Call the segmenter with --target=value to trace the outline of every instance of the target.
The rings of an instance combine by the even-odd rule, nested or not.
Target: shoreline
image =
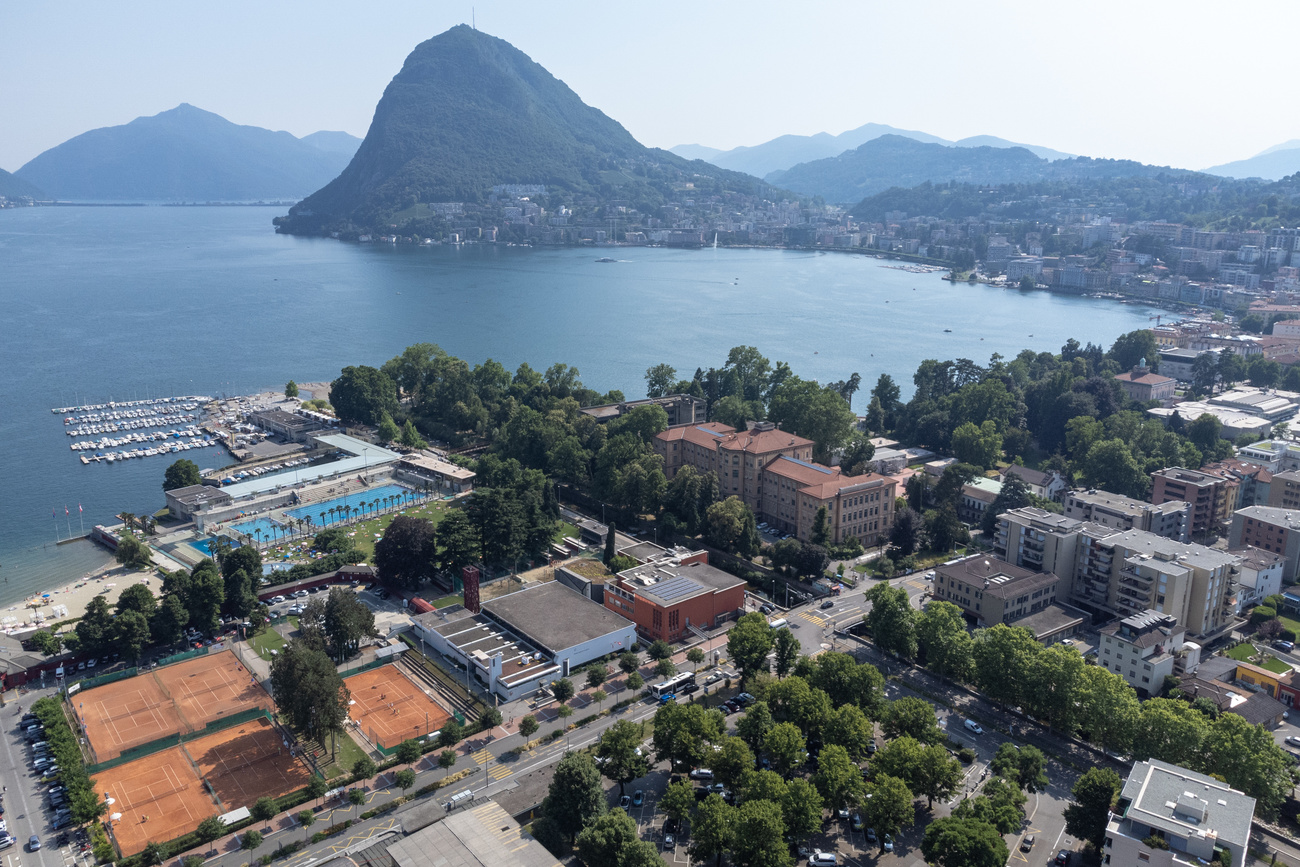
[[[23,637],[38,630],[44,625],[82,617],[91,599],[103,595],[111,609],[125,589],[136,584],[145,584],[157,597],[160,582],[156,580],[156,572],[129,569],[115,562],[111,562],[86,573],[79,578],[33,594],[22,601],[8,604],[0,614],[0,627],[8,634]],[[60,607],[65,608],[67,613],[59,612]]]

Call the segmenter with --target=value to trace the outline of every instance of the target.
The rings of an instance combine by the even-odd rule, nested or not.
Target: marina
[[[184,395],[131,401],[56,407],[50,411],[61,418],[68,437],[84,437],[69,444],[69,449],[76,454],[82,465],[111,464],[160,455],[176,455],[196,449],[210,448],[222,444],[223,438],[200,429],[196,423],[206,416],[202,408],[213,398],[197,395]]]

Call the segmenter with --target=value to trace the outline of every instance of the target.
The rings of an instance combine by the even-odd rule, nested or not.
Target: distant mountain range
[[[0,196],[11,198],[29,197],[33,199],[46,199],[46,194],[36,187],[13,174],[0,168]]]
[[[1235,178],[1249,178],[1254,177],[1272,180],[1279,180],[1300,171],[1300,139],[1293,139],[1267,149],[1250,158],[1227,163],[1205,169],[1204,173]]]
[[[773,172],[790,168],[798,164],[837,156],[884,135],[902,136],[919,142],[961,147],[1024,148],[1045,160],[1067,159],[1074,155],[1039,146],[1020,144],[993,136],[983,135],[952,141],[920,131],[906,130],[882,124],[870,123],[834,136],[824,132],[811,136],[785,135],[755,146],[744,146],[725,151],[697,144],[678,145],[670,150],[683,158],[704,160],[720,167],[764,177]]]
[[[754,191],[764,185],[754,178],[643,146],[620,124],[584,102],[566,85],[509,43],[461,24],[415,47],[378,102],[370,129],[354,157],[340,175],[292,208],[276,225],[281,232],[308,234],[361,232],[423,221],[418,203],[458,202],[479,205],[486,202],[495,185],[544,185],[549,193],[590,196],[597,201],[616,199],[651,213],[671,196],[730,190]]]
[[[1147,177],[1159,175],[1193,175],[1197,173],[1121,160],[1100,160],[1081,157],[1048,161],[1021,147],[961,147],[919,142],[899,135],[884,135],[836,157],[801,164],[784,171],[772,172],[764,178],[770,183],[806,195],[819,195],[833,203],[853,203],[893,187],[911,188],[926,182],[938,183],[952,181],[977,184],[1022,183],[1043,180],[1078,180],[1118,177]]]
[[[112,201],[249,201],[298,198],[334,178],[347,164],[360,140],[341,132],[321,132],[299,139],[286,132],[234,124],[215,114],[186,104],[150,117],[140,117],[127,124],[88,131],[40,154],[14,174],[59,200]]]

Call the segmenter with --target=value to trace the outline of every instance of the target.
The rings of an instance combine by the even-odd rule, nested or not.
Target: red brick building
[[[840,469],[781,456],[767,464],[763,471],[763,499],[760,513],[776,530],[793,534],[803,541],[810,541],[814,518],[821,507],[826,507],[831,543],[841,544],[852,535],[866,546],[876,545],[891,529],[897,485],[893,479],[873,473],[856,476],[844,475]]]
[[[670,643],[687,637],[691,629],[707,630],[736,617],[743,611],[745,581],[711,566],[696,553],[685,557],[655,561],[625,571],[606,583],[604,603],[608,609],[634,622],[639,635],[647,641],[661,639]]]
[[[762,469],[777,458],[784,456],[806,461],[812,461],[813,441],[781,430],[769,422],[756,423],[748,431],[737,431],[729,426],[714,422],[700,425],[684,425],[670,428],[657,435],[654,442],[655,451],[663,458],[665,475],[671,480],[681,466],[690,465],[702,472],[712,472],[718,477],[720,498],[737,496],[756,513],[761,512],[763,497]]]

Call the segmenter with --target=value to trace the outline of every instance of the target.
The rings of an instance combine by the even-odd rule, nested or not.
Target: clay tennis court
[[[71,699],[83,721],[96,763],[106,761],[133,747],[179,732],[197,731],[210,722],[236,712],[256,707],[272,708],[271,697],[252,678],[232,651],[226,650],[148,672],[89,690]]]
[[[404,740],[438,731],[451,716],[444,708],[432,700],[412,681],[391,664],[344,679],[353,703],[349,708],[349,716],[358,723],[363,734],[373,740],[377,738],[386,747],[393,747]]]
[[[180,747],[174,747],[95,774],[98,791],[107,792],[114,801],[109,808],[109,815],[121,814],[121,820],[113,822],[113,830],[124,856],[141,851],[150,840],[167,841],[193,830],[203,819],[221,812],[202,784],[189,760]]]
[[[184,747],[197,764],[200,773],[211,785],[226,812],[252,804],[262,796],[277,798],[308,785],[312,775],[299,759],[292,755],[289,748],[284,746],[281,736],[266,719],[260,718],[186,743]]]

